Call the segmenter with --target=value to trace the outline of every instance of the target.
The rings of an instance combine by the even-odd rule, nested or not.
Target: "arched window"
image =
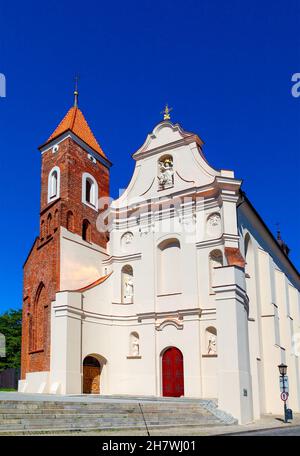
[[[214,276],[214,268],[223,266],[223,255],[221,250],[216,249],[212,251],[211,250],[209,257],[209,283],[210,293],[213,294],[213,290]]]
[[[172,294],[181,292],[181,281],[182,277],[181,270],[181,252],[180,243],[178,239],[167,239],[159,244],[157,254],[157,271],[158,275],[157,279],[158,289],[158,294]]]
[[[86,219],[84,219],[82,225],[82,239],[88,242],[91,242],[91,227],[90,222]]]
[[[207,328],[206,327],[205,336],[205,345],[206,343],[205,351],[207,355],[216,355],[217,353],[217,331],[215,327],[211,326]]]
[[[86,201],[94,205],[94,194],[93,196],[94,190],[94,184],[92,180],[88,178],[86,180]]]
[[[45,237],[45,223],[43,219],[41,222],[40,235],[42,241]]]
[[[51,234],[52,228],[52,217],[50,212],[47,217],[47,236],[48,238]]]
[[[245,255],[244,254],[245,260],[245,269],[246,277],[250,278],[250,270],[252,269],[253,257],[253,252],[251,239],[249,233],[247,233],[245,237],[244,243],[244,247]]]
[[[60,197],[60,171],[59,167],[56,166],[50,171],[48,179],[48,197],[47,199],[48,203]]]
[[[130,343],[129,352],[130,356],[140,356],[140,343],[139,334],[136,332],[131,332],[130,337]]]
[[[82,202],[95,209],[98,209],[98,186],[96,181],[93,176],[87,173],[83,173],[82,178]]]
[[[59,214],[58,209],[56,209],[54,215],[54,231],[56,231],[59,225]]]
[[[253,242],[248,232],[245,237],[244,243],[245,259],[245,267],[246,289],[249,300],[249,306],[248,313],[249,311],[248,317],[251,319],[256,317],[256,312],[257,312],[256,308],[257,304],[256,289],[255,264],[255,257],[254,255]]]
[[[67,229],[70,231],[74,231],[74,216],[72,211],[68,211],[67,214]]]
[[[29,351],[41,350],[44,348],[45,326],[46,319],[45,317],[46,295],[45,285],[41,282],[38,287],[36,293],[32,314],[29,321]]]
[[[121,284],[122,302],[125,303],[133,303],[134,291],[134,285],[133,270],[131,266],[130,265],[126,265],[122,267],[121,276]]]

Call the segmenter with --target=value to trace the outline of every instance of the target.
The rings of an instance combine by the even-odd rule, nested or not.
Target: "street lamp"
[[[287,365],[281,363],[278,367],[280,374],[282,378],[282,388],[284,394],[285,392],[285,382],[287,371]],[[288,422],[287,415],[287,409],[286,400],[284,400],[284,422],[286,423]]]
[[[287,365],[286,365],[282,363],[283,364],[278,365],[279,371],[281,376],[285,376],[287,372]]]

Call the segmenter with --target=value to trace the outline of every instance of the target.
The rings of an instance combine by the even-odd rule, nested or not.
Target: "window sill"
[[[92,209],[97,212],[98,212],[98,207],[94,206],[94,205],[89,203],[86,201],[82,201],[82,203],[86,205],[88,207]]]
[[[216,358],[219,356],[216,354],[203,354],[202,357],[205,358]]]
[[[171,296],[178,295],[182,295],[182,292],[173,292],[169,293],[165,293],[157,294],[157,297]]]
[[[113,305],[120,305],[124,306],[128,305],[132,305],[135,303],[133,302],[112,302]]]
[[[130,359],[140,359],[143,357],[139,356],[128,356],[125,358]]]
[[[59,199],[60,199],[60,196],[58,195],[56,196],[54,196],[50,198],[47,200],[47,204],[49,205]]]

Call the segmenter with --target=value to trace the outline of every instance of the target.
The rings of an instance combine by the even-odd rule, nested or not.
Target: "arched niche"
[[[122,302],[125,303],[133,303],[134,295],[134,282],[133,269],[131,265],[125,265],[122,267],[121,274],[121,292]]]
[[[84,241],[91,242],[91,226],[90,222],[86,219],[84,219],[82,223],[82,238]]]
[[[210,252],[209,257],[209,289],[211,294],[213,294],[214,276],[214,272],[215,268],[224,266],[223,265],[223,254],[221,250],[219,249],[215,249]]]
[[[158,159],[157,165],[158,185],[158,190],[162,190],[173,187],[174,185],[174,178],[173,159],[172,155],[168,154],[165,154]]]
[[[67,230],[68,230],[72,232],[74,231],[74,215],[72,211],[70,209],[67,213]]]
[[[210,326],[206,328],[205,333],[205,340],[206,354],[212,356],[217,355],[217,331],[215,327],[214,326]]]
[[[157,278],[158,294],[161,295],[179,293],[182,291],[182,284],[181,261],[181,248],[180,241],[176,238],[170,238],[163,241],[158,245],[157,250]]]
[[[135,331],[134,331],[130,333],[129,342],[129,355],[132,357],[139,357],[140,355],[140,339],[139,334]]]

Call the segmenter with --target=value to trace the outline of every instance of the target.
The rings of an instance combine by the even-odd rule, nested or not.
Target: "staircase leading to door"
[[[237,423],[235,419],[218,409],[215,402],[211,400],[166,398],[110,397],[88,396],[74,397],[70,396],[57,399],[50,396],[37,399],[37,397],[28,395],[25,400],[20,393],[20,399],[8,400],[3,400],[3,394],[0,394],[0,435],[19,434],[30,434],[34,433],[96,430],[100,431],[111,430],[145,429],[161,428],[199,426],[203,427]]]

